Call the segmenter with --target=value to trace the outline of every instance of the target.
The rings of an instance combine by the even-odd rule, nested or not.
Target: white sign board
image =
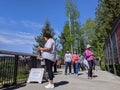
[[[44,70],[44,68],[32,68],[29,75],[27,82],[28,83],[32,82],[36,82],[41,83],[43,78]]]

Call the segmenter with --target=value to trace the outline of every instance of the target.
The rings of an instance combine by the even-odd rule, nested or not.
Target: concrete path
[[[114,75],[108,72],[99,70],[95,71],[94,72],[94,78],[92,79],[88,79],[87,76],[87,71],[81,71],[79,72],[79,76],[75,76],[74,74],[68,75],[64,75],[64,69],[58,69],[58,73],[55,74],[54,82],[55,84],[55,88],[52,90],[119,90],[120,88],[120,77]],[[43,87],[49,83],[47,82],[43,82],[42,84],[34,83],[27,84],[24,86],[25,85],[18,87],[20,88],[13,89],[16,90],[48,90]]]

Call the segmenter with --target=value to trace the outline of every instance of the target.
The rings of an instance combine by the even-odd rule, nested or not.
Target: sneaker
[[[66,75],[67,75],[67,73],[63,74]]]
[[[92,77],[88,76],[88,79],[92,79]]]
[[[45,88],[54,88],[54,84],[47,84],[49,85],[45,86]]]
[[[74,75],[77,76],[78,76],[78,74]]]

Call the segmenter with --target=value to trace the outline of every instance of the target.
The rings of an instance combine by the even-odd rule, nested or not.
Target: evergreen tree
[[[54,37],[55,34],[53,28],[52,29],[50,23],[47,19],[45,23],[45,24],[42,29],[39,36],[35,37],[36,42],[37,44],[32,45],[34,46],[33,49],[33,54],[39,54],[41,52],[38,52],[37,46],[40,45],[42,47],[44,47],[45,42],[43,38],[43,33],[45,32],[49,33]]]
[[[64,54],[68,49],[70,51],[71,48],[70,43],[71,45],[70,34],[69,23],[67,21],[66,24],[65,24],[63,32],[62,32],[60,37],[59,35],[60,41],[61,45],[62,43],[62,49],[63,47],[62,51],[64,56]]]
[[[104,43],[104,40],[102,39],[106,39],[108,37],[112,30],[112,26],[113,27],[116,20],[120,15],[120,0],[99,0],[97,9],[96,10],[96,17],[95,21],[96,19],[96,24],[97,24],[95,32],[96,34],[96,39],[95,37],[94,42],[96,42],[96,50],[97,54],[103,57],[103,53],[102,51]]]
[[[107,38],[112,31],[112,29],[117,18],[120,17],[120,0],[98,0],[98,5],[96,9],[96,16],[95,20],[96,24],[95,35],[96,35],[95,38],[94,38],[92,43],[94,44],[95,50],[94,48],[95,52],[95,55],[101,57],[103,61],[103,54],[104,56],[103,49],[105,39],[107,39]]]

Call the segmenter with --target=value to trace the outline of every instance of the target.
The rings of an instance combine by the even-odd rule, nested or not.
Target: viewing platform
[[[45,87],[48,83],[49,82],[35,83],[25,83],[27,82],[30,71],[33,68],[40,68],[40,60],[37,60],[35,55],[28,54],[24,53],[13,52],[0,50],[0,56],[1,54],[0,61],[0,90],[46,90]],[[119,90],[120,86],[120,77],[107,71],[103,71],[98,67],[100,66],[96,66],[96,70],[93,70],[93,77],[92,79],[88,79],[87,74],[87,70],[85,71],[79,71],[78,77],[73,74],[69,75],[64,75],[65,73],[64,74],[65,69],[64,65],[59,68],[57,69],[57,73],[54,73],[55,78],[54,79],[54,83],[55,87],[54,90]]]
[[[79,71],[79,75],[77,76],[73,75],[75,74],[68,75],[64,75],[64,68],[59,69],[57,71],[59,72],[55,73],[53,74],[55,74],[54,83],[55,87],[54,90],[119,90],[120,86],[120,77],[117,76],[110,73],[106,71],[103,71],[99,69],[95,69],[97,70],[93,71],[94,75],[93,73],[93,77],[92,79],[88,79],[87,76],[87,71]],[[42,82],[41,84],[39,83],[26,83],[22,85],[17,85],[16,87],[6,88],[2,90],[48,90],[43,87],[49,83],[47,82]]]

